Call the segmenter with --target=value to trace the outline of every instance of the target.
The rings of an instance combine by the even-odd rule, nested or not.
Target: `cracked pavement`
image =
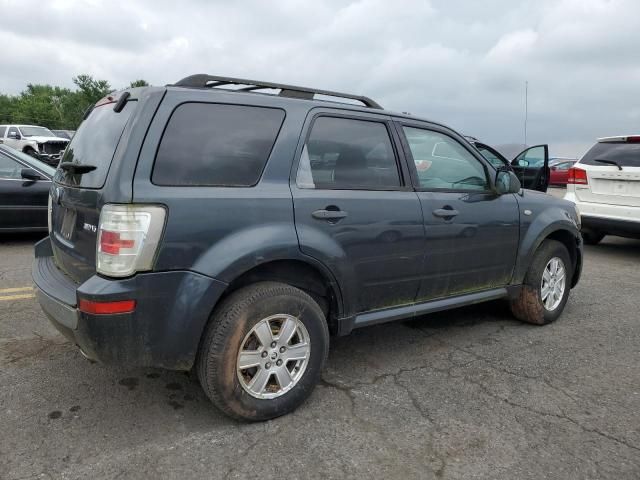
[[[347,337],[332,338],[329,360],[321,381],[309,401],[293,414],[261,424],[246,424],[233,421],[219,413],[206,399],[195,380],[185,374],[151,369],[115,368],[87,362],[72,345],[49,326],[33,297],[0,302],[0,478],[7,480],[33,478],[300,478],[541,479],[640,479],[640,317],[638,313],[640,241],[607,237],[599,247],[587,247],[582,281],[572,293],[563,317],[550,326],[536,327],[515,322],[504,304],[496,302],[359,330]],[[29,286],[33,237],[0,238],[0,289]]]

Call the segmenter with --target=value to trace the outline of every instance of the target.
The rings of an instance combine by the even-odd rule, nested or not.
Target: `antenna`
[[[524,127],[524,142],[525,148],[527,145],[527,128],[528,106],[528,81],[525,81],[525,106]]]

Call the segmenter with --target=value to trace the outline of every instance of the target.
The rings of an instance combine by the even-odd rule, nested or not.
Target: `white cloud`
[[[640,81],[640,2],[633,0],[543,0],[539,1],[485,0],[479,3],[460,0],[375,0],[273,1],[246,0],[242,2],[150,0],[72,1],[1,0],[0,43],[3,47],[0,92],[18,93],[29,83],[52,83],[71,87],[71,77],[86,72],[120,87],[139,77],[161,86],[193,73],[211,73],[294,83],[365,94],[389,108],[437,120],[492,143],[521,142],[523,133],[524,81],[529,80],[529,142],[549,142],[565,155],[578,154],[600,135],[638,131],[637,85]]]

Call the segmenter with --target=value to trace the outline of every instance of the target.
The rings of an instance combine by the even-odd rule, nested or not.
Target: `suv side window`
[[[420,128],[404,126],[403,129],[416,167],[418,183],[421,189],[440,189],[462,191],[486,191],[490,189],[487,173],[482,163],[458,142],[445,134]]]
[[[396,157],[386,125],[382,122],[338,117],[322,116],[314,120],[301,156],[296,183],[301,188],[356,190],[393,190],[399,188],[401,184]]]
[[[3,138],[6,130],[6,126],[0,126],[0,138]]]
[[[152,174],[152,182],[157,185],[176,186],[224,186],[247,187],[256,185],[267,162],[285,116],[284,111],[280,109],[222,104],[194,103],[184,103],[177,107],[171,116],[159,146]]]
[[[8,131],[8,135],[12,133],[19,135],[19,132],[17,128],[15,127],[10,127]]]

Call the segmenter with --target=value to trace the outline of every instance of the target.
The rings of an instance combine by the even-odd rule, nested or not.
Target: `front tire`
[[[539,325],[544,325],[555,321],[561,314],[567,302],[570,290],[573,268],[569,254],[565,246],[560,242],[553,240],[545,240],[536,251],[518,296],[510,302],[511,310],[515,317],[524,322]]]
[[[312,392],[319,378],[328,354],[329,334],[326,319],[320,307],[308,294],[292,286],[275,282],[262,282],[234,291],[215,311],[207,328],[199,353],[197,368],[199,380],[206,394],[217,407],[229,416],[242,420],[259,421],[270,419],[289,413],[302,404]]]
[[[40,159],[38,153],[34,150],[31,148],[27,148],[22,152],[34,158],[39,160]]]

